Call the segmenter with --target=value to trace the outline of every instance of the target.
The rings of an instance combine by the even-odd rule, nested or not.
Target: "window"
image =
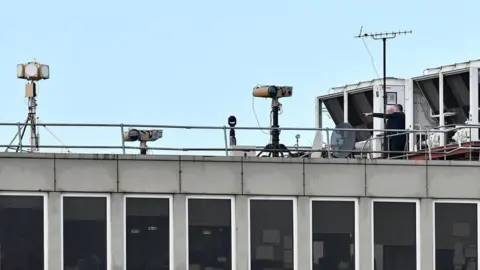
[[[477,203],[444,203],[438,202],[434,204],[435,226],[435,269],[439,270],[460,269],[477,269],[477,222],[478,218],[477,213]]]
[[[355,269],[355,241],[356,213],[354,201],[312,201],[312,270],[323,269],[346,269],[351,270]]]
[[[419,258],[417,258],[417,215],[416,211],[417,206],[416,202],[401,202],[379,201],[374,201],[373,209],[374,243],[374,270],[413,270],[417,269],[417,260],[419,263]]]
[[[170,198],[134,197],[125,197],[126,207],[126,270],[162,269],[163,270],[171,269],[170,253],[174,251],[170,249],[171,237],[170,218]]]
[[[45,218],[44,205],[45,197],[40,195],[8,195],[0,194],[0,269],[25,269],[46,270],[45,263],[45,255],[46,251],[44,245]]]
[[[295,233],[296,216],[294,215],[295,205],[293,199],[287,199],[283,200],[277,199],[252,199],[249,200],[250,206],[250,260],[251,270],[281,269],[285,270],[290,269],[295,269],[295,237]]]
[[[108,198],[104,196],[88,197],[82,197],[70,195],[66,196],[62,196],[63,232],[63,270],[84,269],[103,270],[108,269],[108,238],[109,230],[107,223],[109,213],[108,208]]]
[[[232,225],[234,229],[232,222],[232,208],[233,204],[231,199],[197,198],[188,198],[188,247],[189,269],[221,269],[223,270],[232,269],[232,265],[235,263],[232,259]]]

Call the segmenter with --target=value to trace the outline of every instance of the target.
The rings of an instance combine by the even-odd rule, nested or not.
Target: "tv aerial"
[[[289,86],[261,85],[263,86],[256,86],[253,90],[253,96],[259,98],[269,98],[272,100],[271,107],[272,120],[271,139],[271,143],[267,144],[264,148],[257,156],[259,156],[264,152],[269,152],[268,157],[284,157],[284,153],[291,154],[287,147],[283,144],[280,143],[279,115],[281,104],[279,101],[280,98],[291,97],[293,91],[293,87]]]
[[[331,156],[335,158],[347,158],[352,156],[355,145],[356,139],[356,133],[353,128],[349,123],[339,123],[335,128],[331,136],[330,142],[330,146]]]

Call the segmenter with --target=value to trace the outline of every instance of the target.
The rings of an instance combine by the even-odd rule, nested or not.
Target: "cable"
[[[43,125],[43,126],[48,133],[50,133],[50,136],[51,134],[53,138],[57,140],[57,142],[58,142],[65,148],[68,153],[72,153],[71,152],[67,147],[53,132],[45,125]]]
[[[368,54],[369,54],[372,66],[377,76],[377,78],[380,78],[379,74],[376,68],[374,58],[370,50],[369,49],[367,44],[363,38],[361,39],[365,47],[365,50],[366,48]]]
[[[260,127],[262,127],[260,124],[258,117],[256,113],[255,106],[255,97],[252,97],[252,108],[258,127],[262,128]],[[272,119],[272,113],[270,113],[270,125],[271,127]],[[270,135],[268,132],[266,132],[262,129],[259,130],[265,134]]]
[[[68,153],[73,153],[70,150],[49,128],[40,121],[40,119],[37,119],[38,124],[44,127],[47,132],[58,142],[63,146]]]

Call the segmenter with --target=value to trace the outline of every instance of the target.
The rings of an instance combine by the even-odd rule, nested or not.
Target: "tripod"
[[[26,86],[26,95],[28,98],[28,108],[29,110],[27,118],[23,126],[21,131],[17,132],[7,148],[5,152],[14,147],[10,147],[14,142],[18,136],[20,136],[19,141],[20,142],[22,141],[26,131],[27,127],[30,126],[31,132],[30,143],[31,147],[30,152],[34,152],[38,151],[39,147],[39,137],[37,131],[37,118],[36,113],[37,103],[36,99],[37,95],[36,90],[36,84],[34,81],[30,81]],[[21,146],[21,142],[16,148],[16,152],[19,152]]]
[[[268,157],[284,157],[284,153],[291,153],[285,145],[280,143],[280,133],[278,120],[279,116],[280,104],[277,98],[272,98],[272,106],[271,104],[272,109],[271,114],[272,112],[272,125],[271,136],[272,138],[271,143],[267,144],[265,147],[257,156],[258,157],[264,152],[269,152]]]

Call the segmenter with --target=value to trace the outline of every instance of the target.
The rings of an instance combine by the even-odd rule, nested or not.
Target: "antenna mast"
[[[39,139],[37,127],[37,122],[38,120],[36,112],[37,108],[37,85],[38,81],[43,80],[49,79],[49,66],[37,62],[35,58],[33,60],[27,63],[17,65],[17,78],[26,80],[27,82],[25,86],[25,95],[28,99],[28,115],[24,126],[20,134],[16,134],[11,143],[15,140],[17,136],[20,136],[19,140],[22,140],[26,130],[28,124],[30,124],[30,151],[35,152],[39,150]],[[16,151],[18,152],[21,145],[18,145]]]
[[[34,81],[29,81],[26,88],[28,90],[26,91],[28,100],[28,118],[27,123],[30,122],[30,140],[31,152],[37,152],[39,144],[39,136],[37,128],[37,116],[36,112],[37,106],[37,83]]]
[[[387,101],[386,80],[386,48],[387,40],[396,38],[397,36],[411,34],[413,31],[404,31],[388,32],[362,33],[363,27],[362,25],[359,34],[354,38],[371,38],[374,40],[382,40],[383,46],[383,113],[387,113]],[[387,144],[387,136],[385,131],[384,134],[384,144]],[[387,120],[384,116],[384,128],[385,130]],[[387,150],[387,157],[389,155]]]

